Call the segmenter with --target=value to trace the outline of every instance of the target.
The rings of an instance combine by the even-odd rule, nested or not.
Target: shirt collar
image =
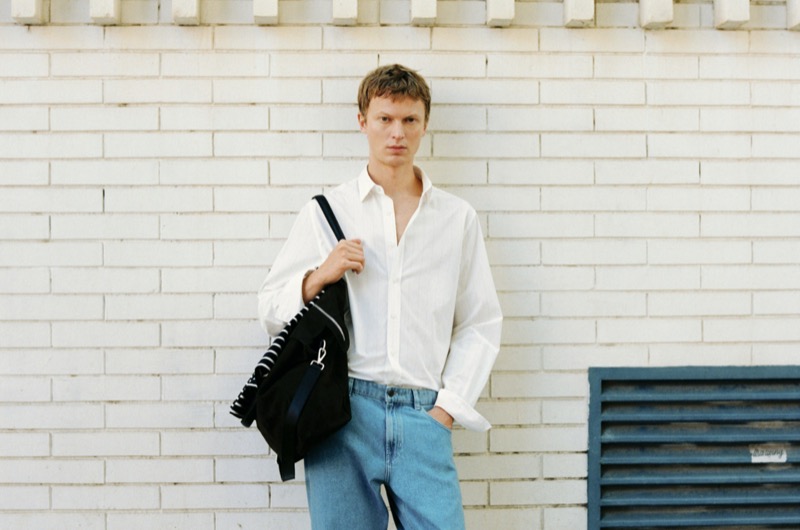
[[[362,170],[358,178],[358,185],[359,197],[362,203],[373,189],[380,188],[370,177],[366,165]],[[430,192],[432,188],[432,182],[424,171],[416,166],[414,166],[416,177],[421,180],[423,187],[421,197],[421,199],[425,198]]]

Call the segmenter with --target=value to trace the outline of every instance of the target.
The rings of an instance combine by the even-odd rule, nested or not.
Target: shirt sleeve
[[[452,336],[449,353],[442,375],[442,388],[439,392],[436,403],[468,430],[487,431],[491,426],[487,420],[476,411],[474,407],[487,381],[500,347],[502,320],[502,313],[493,280],[477,214],[471,209],[465,232]]]
[[[304,277],[322,263],[323,258],[317,233],[319,229],[315,214],[317,207],[315,201],[310,201],[299,213],[286,241],[276,257],[271,268],[258,293],[258,312],[261,325],[271,336],[276,336],[283,328],[304,306],[302,288]]]

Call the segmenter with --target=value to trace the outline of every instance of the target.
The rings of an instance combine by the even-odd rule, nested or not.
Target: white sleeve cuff
[[[438,392],[438,396],[435,405],[440,407],[453,417],[453,419],[467,429],[475,431],[486,431],[491,428],[491,424],[473,407],[456,394],[446,389],[443,389]]]

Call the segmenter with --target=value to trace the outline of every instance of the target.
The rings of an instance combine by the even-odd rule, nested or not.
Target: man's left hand
[[[427,413],[429,414],[440,423],[449,429],[452,429],[453,423],[453,417],[449,414],[441,407],[435,406]]]

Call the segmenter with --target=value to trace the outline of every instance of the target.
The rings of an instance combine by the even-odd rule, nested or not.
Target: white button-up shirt
[[[349,325],[352,340],[348,358],[349,376],[392,386],[433,389],[439,391],[436,404],[448,412],[459,423],[472,430],[487,430],[491,424],[473,408],[488,378],[499,349],[502,316],[489,265],[478,217],[473,208],[461,199],[434,187],[424,172],[417,170],[424,186],[420,202],[398,243],[393,202],[371,178],[365,168],[357,178],[325,193],[346,237],[361,240],[365,255],[365,266],[362,273],[346,272],[351,314]],[[312,200],[301,210],[284,246],[276,258],[259,292],[259,314],[262,325],[274,337],[303,306],[302,285],[305,274],[322,263],[337,243],[319,206]]]

